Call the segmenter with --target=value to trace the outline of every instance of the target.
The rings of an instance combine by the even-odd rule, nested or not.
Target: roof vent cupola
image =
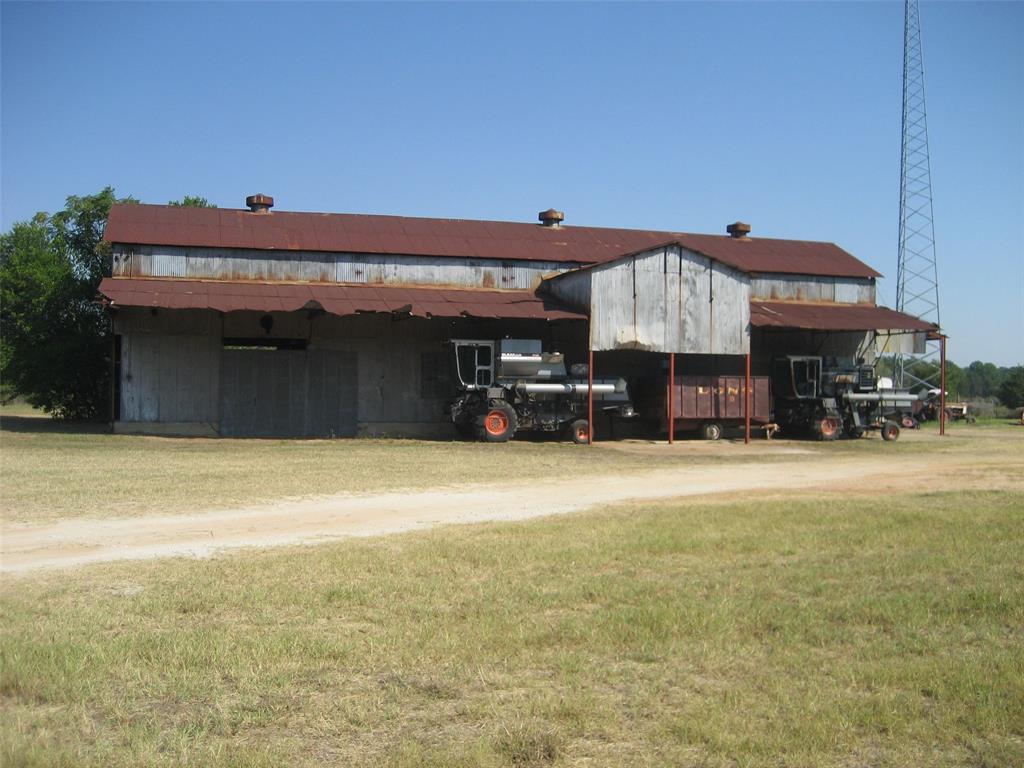
[[[550,208],[548,210],[542,211],[538,214],[538,218],[544,227],[557,228],[561,226],[561,223],[564,219],[564,212]]]
[[[727,232],[732,238],[739,239],[749,239],[748,235],[751,231],[751,225],[738,221],[737,221],[727,226]]]
[[[246,204],[253,213],[260,214],[266,214],[270,213],[270,208],[274,206],[274,201],[272,197],[261,193],[246,197]]]

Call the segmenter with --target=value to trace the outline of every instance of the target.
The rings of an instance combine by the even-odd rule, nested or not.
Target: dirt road
[[[315,543],[355,536],[371,536],[449,524],[519,519],[572,512],[617,502],[655,500],[698,495],[759,492],[772,494],[793,489],[840,489],[853,492],[976,487],[1003,487],[1024,490],[1024,460],[1014,454],[969,464],[956,455],[937,455],[928,457],[929,471],[922,471],[920,457],[879,452],[866,456],[807,457],[798,451],[785,461],[766,464],[757,462],[704,465],[639,474],[550,480],[538,495],[536,485],[524,482],[422,492],[355,496],[345,495],[183,515],[94,520],[68,520],[46,525],[6,525],[2,534],[0,573],[11,574],[40,569],[63,569],[97,562],[176,556],[206,556],[226,549]]]

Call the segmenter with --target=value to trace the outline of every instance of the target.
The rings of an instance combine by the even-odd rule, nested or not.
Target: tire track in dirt
[[[816,488],[871,493],[882,487],[907,492],[964,487],[953,470],[974,469],[980,478],[993,468],[1014,470],[1003,476],[1019,479],[1004,486],[1023,488],[1024,461],[1013,456],[967,464],[958,456],[929,456],[925,473],[917,456],[823,457],[819,454],[813,460],[801,456],[785,462],[702,465],[654,472],[551,480],[547,483],[522,482],[418,492],[334,496],[188,514],[129,518],[67,520],[41,526],[9,525],[4,528],[0,550],[0,573],[15,574],[41,569],[65,569],[93,563],[176,556],[207,556],[232,549],[320,543],[350,537],[375,536],[452,524],[516,520],[573,512],[626,501],[651,501],[711,494],[747,495],[761,491],[780,492]]]

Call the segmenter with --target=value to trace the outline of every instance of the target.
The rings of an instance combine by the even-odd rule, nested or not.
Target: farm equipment
[[[716,440],[721,438],[727,428],[742,426],[745,421],[745,409],[748,403],[744,390],[745,382],[744,376],[728,375],[677,375],[669,391],[672,398],[671,410],[674,430],[697,431],[703,440]],[[750,381],[751,387],[749,402],[751,423],[762,426],[770,422],[770,392],[768,376],[753,376]],[[640,400],[643,412],[661,415],[660,429],[666,431],[669,410],[666,401],[666,387],[647,382],[647,401]]]
[[[568,432],[575,443],[589,442],[590,425],[587,419],[589,383],[587,364],[576,364],[567,372],[564,357],[561,353],[543,353],[541,340],[504,339],[500,341],[455,339],[451,341],[454,371],[459,393],[449,404],[451,419],[457,430],[464,438],[503,443],[519,431]],[[623,417],[635,416],[625,379],[593,379],[594,410]]]
[[[876,379],[874,368],[860,361],[844,364],[837,360],[813,356],[788,356],[773,360],[772,381],[776,421],[783,430],[809,434],[822,440],[832,440],[844,433],[849,437],[859,438],[868,430],[880,430],[883,440],[897,440],[904,419],[912,421],[911,412],[916,402],[927,398],[927,393],[916,394],[879,385],[890,383]]]

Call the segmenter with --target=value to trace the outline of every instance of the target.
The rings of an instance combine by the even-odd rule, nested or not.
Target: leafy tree
[[[101,236],[113,202],[136,202],[130,198],[118,200],[111,186],[93,195],[67,197],[65,208],[51,216],[40,212],[31,221],[14,223],[11,231],[0,236],[0,376],[10,391],[59,418],[102,419],[109,416],[110,321],[95,300],[99,281],[110,274],[110,249]]]
[[[996,396],[1000,386],[1006,374],[1006,369],[999,368],[993,364],[980,361],[973,361],[965,370],[965,383],[968,396],[981,398]]]
[[[209,201],[204,197],[193,195],[186,195],[180,200],[176,200],[168,201],[168,205],[176,207],[214,208],[218,207]]]
[[[998,390],[998,396],[1005,406],[1012,408],[1024,407],[1024,366],[1016,366],[1008,370]]]

